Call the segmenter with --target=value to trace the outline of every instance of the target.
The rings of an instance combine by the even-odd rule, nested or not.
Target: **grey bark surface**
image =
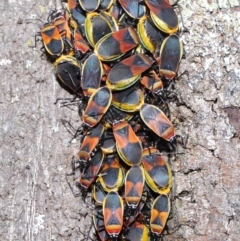
[[[71,170],[70,166],[72,157],[77,151],[79,142],[69,143],[71,136],[61,123],[61,119],[69,120],[76,128],[81,124],[77,112],[53,104],[57,97],[70,97],[68,93],[60,87],[54,76],[54,67],[40,51],[41,43],[35,49],[28,46],[34,44],[34,36],[39,30],[40,22],[26,23],[25,19],[34,18],[46,21],[49,10],[55,8],[54,1],[40,0],[29,1],[1,0],[0,5],[0,71],[1,75],[0,98],[0,116],[1,120],[0,139],[0,184],[0,240],[19,241],[74,241],[83,239],[81,232],[86,233],[91,225],[91,211],[88,201],[85,205],[80,198],[74,198],[65,180],[65,172]],[[240,233],[240,121],[240,61],[240,5],[238,0],[204,0],[198,1],[180,0],[184,25],[190,31],[181,35],[186,55],[180,64],[179,74],[188,69],[189,77],[183,76],[176,84],[176,91],[181,99],[181,106],[171,105],[172,113],[172,120],[177,126],[178,133],[189,137],[185,154],[179,154],[177,160],[171,163],[174,174],[174,187],[172,193],[173,202],[172,206],[173,216],[168,225],[170,234],[165,236],[163,240],[194,241],[239,241]]]

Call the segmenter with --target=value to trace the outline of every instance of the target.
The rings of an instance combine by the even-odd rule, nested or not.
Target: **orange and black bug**
[[[91,164],[91,163],[89,160],[91,157],[96,147],[97,147],[102,135],[103,135],[104,130],[104,126],[100,123],[98,125],[85,133],[84,132],[84,137],[79,149],[78,156],[80,164],[83,167],[81,168],[86,168],[87,166]]]
[[[78,95],[81,95],[82,93],[81,87],[80,84],[80,66],[77,60],[74,56],[70,55],[61,55],[54,63],[55,71],[57,76],[61,81],[64,85],[71,89],[72,91]]]
[[[82,196],[83,200],[86,198],[88,189],[89,189],[96,178],[99,171],[101,167],[103,162],[104,156],[103,152],[100,149],[92,158],[90,162],[90,164],[87,169],[86,169],[81,173],[81,177],[79,183]]]
[[[167,194],[169,193],[172,186],[172,173],[169,165],[167,162],[167,156],[163,156],[156,148],[150,147],[151,148],[146,148],[143,150],[143,154],[142,163],[144,167],[146,181],[149,187],[155,192],[161,194]]]
[[[171,34],[177,32],[178,28],[178,18],[172,6],[168,1],[169,0],[145,0],[146,5],[147,5],[150,10],[150,15],[153,21],[157,28],[158,28],[162,31],[168,34]]]
[[[36,20],[41,22],[43,25],[38,27],[40,27],[40,33],[39,31],[36,35],[35,33],[35,44],[32,46],[29,47],[36,47],[38,38],[40,36],[42,37],[42,41],[44,46],[40,49],[42,50],[45,49],[46,53],[50,55],[50,57],[52,57],[54,58],[61,55],[63,53],[64,49],[64,43],[60,33],[59,33],[58,29],[54,24],[51,18],[51,13],[50,13],[48,18],[48,22],[46,23],[45,23],[40,19],[28,19],[26,20],[28,24],[29,23],[32,22]]]
[[[145,13],[145,7],[141,2],[141,0],[134,0],[130,1],[126,0],[118,0],[122,7],[130,17],[134,19],[138,19],[142,17]]]
[[[143,105],[144,101],[144,96],[141,90],[133,88],[128,88],[128,89],[121,91],[113,93],[112,104],[117,108],[120,110],[127,112],[134,112],[136,111]]]
[[[86,0],[79,0],[79,3],[83,10],[87,12],[94,12],[99,7],[100,1],[101,0],[90,0],[92,1]]]
[[[123,60],[117,64],[110,70],[106,83],[109,88],[113,90],[122,90],[133,85],[134,84],[139,80],[141,74],[152,66],[152,61],[150,58],[143,54],[137,54]]]
[[[68,23],[65,16],[61,11],[54,10],[52,11],[51,11],[48,17],[48,23],[44,24],[40,31],[45,49],[46,49],[47,53],[54,57],[59,56],[63,53],[65,47],[71,48],[71,32],[69,28]]]
[[[160,52],[159,69],[159,73],[165,78],[169,80],[173,79],[176,75],[179,67],[179,64],[183,54],[183,49],[182,42],[180,41],[178,36],[174,34],[175,35],[170,35],[169,37],[164,40],[161,46]]]
[[[58,30],[58,28],[54,25],[55,24],[51,22],[44,24],[44,25],[41,29],[40,33],[42,37],[43,42],[46,52],[52,56],[59,56],[63,53],[64,49],[64,43],[61,35]],[[35,46],[36,44],[36,38],[37,34],[35,37]]]
[[[123,217],[124,207],[122,198],[117,194],[117,192],[112,191],[108,193],[108,194],[105,198],[103,204],[103,211],[104,225],[106,230],[109,235],[111,240],[113,241],[117,241],[123,226]]]
[[[85,33],[89,43],[90,43],[90,45],[94,47],[97,42],[103,37],[108,34],[113,32],[113,28],[108,20],[101,14],[94,12],[88,14],[86,19],[85,22]]]
[[[136,47],[139,43],[139,40],[136,32],[132,27],[128,27],[112,33],[110,33],[105,36],[99,40],[95,46],[94,51],[96,53],[100,60],[105,61],[110,61],[115,60],[122,56],[127,52],[131,50]]]
[[[83,117],[83,121],[87,126],[92,127],[96,125],[107,111],[111,103],[112,99],[112,94],[109,88],[107,87],[102,87],[95,91],[91,96],[88,102],[88,104],[84,112]]]
[[[173,125],[169,119],[167,117],[160,109],[153,105],[145,104],[143,104],[140,110],[140,114],[141,118],[146,125],[156,134],[163,139],[167,141],[173,141],[175,136],[175,129]]]
[[[113,123],[112,130],[113,128],[113,134],[115,138],[116,142],[117,151],[122,160],[128,165],[130,166],[137,165],[141,163],[142,155],[142,145],[140,141],[134,132],[132,128],[128,123],[129,122],[125,121],[122,120],[117,122]]]
[[[103,75],[103,70],[101,62],[95,54],[91,54],[84,63],[82,67],[81,81],[81,85],[83,92],[83,93],[85,96],[89,96],[100,87],[102,75]]]
[[[142,76],[141,81],[140,81],[143,86],[150,91],[154,93],[159,95],[163,90],[163,82],[159,76],[158,76],[154,70],[150,70],[146,75]]]
[[[142,167],[138,165],[134,165],[136,166],[132,166],[127,173],[125,179],[125,191],[124,195],[125,201],[127,205],[127,215],[129,211],[129,213],[133,213],[133,211],[135,211],[141,200],[145,183],[145,178],[144,171]]]
[[[124,235],[122,235],[124,241],[152,241],[149,238],[149,228],[145,224],[135,221],[129,228],[126,232],[126,234]]]
[[[102,206],[98,205],[96,205],[93,212],[93,223],[97,232],[98,236],[101,241],[110,241],[110,237],[106,230],[104,225],[103,214]]]
[[[159,52],[161,44],[164,38],[163,34],[157,29],[149,18],[150,17],[144,16],[139,20],[137,27],[137,30],[139,38],[144,47],[148,50],[155,55],[155,54]]]
[[[124,179],[124,173],[122,167],[120,166],[118,156],[115,154],[111,155],[107,155],[105,158],[103,166],[100,173],[99,174],[99,178],[96,180],[100,182],[102,188],[107,192],[114,191],[118,191],[119,188],[123,185]]]
[[[170,200],[168,196],[166,195],[159,195],[154,201],[152,205],[150,221],[150,233],[151,241],[158,241],[161,236],[163,230],[166,224],[167,220],[169,216],[170,210],[171,209]]]

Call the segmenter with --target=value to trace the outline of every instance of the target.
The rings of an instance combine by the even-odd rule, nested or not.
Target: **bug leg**
[[[189,32],[188,27],[187,29],[184,25],[182,14],[180,5],[177,3],[181,0],[177,0],[173,5],[172,3],[172,7],[175,7],[179,9],[180,14],[182,22],[183,28],[182,32],[188,32],[189,34],[190,30]]]
[[[79,231],[83,236],[85,238],[80,240],[82,241],[89,241],[90,240],[95,241],[90,237],[90,233],[93,225],[93,223],[88,233],[88,235],[87,235],[80,230],[80,229],[79,227]]]
[[[39,40],[38,36],[39,38],[41,35],[41,33],[39,32],[35,34],[34,41],[34,45],[32,45],[28,46],[33,48],[37,47],[37,43]]]
[[[74,139],[79,138],[79,135],[80,137],[83,133],[83,129],[84,125],[82,123],[76,130],[69,121],[62,119],[61,120],[61,121],[64,126],[67,130],[72,136],[72,138],[69,142],[71,143]]]
[[[74,183],[76,183],[76,188],[78,184],[76,182],[75,178],[76,170],[79,168],[75,166],[76,162],[75,158],[73,156],[71,163],[72,168],[72,172],[71,173],[67,173],[67,171],[65,174],[65,178],[75,198],[81,195],[81,192],[78,192],[78,193],[74,190],[73,185],[74,187]],[[72,183],[71,185],[71,182],[69,180],[68,176],[69,178],[69,176],[73,176]]]
[[[181,76],[187,75],[187,76],[189,80],[189,73],[186,69],[184,72],[179,75],[176,79],[177,80],[179,80],[183,77]]]
[[[71,124],[69,121],[62,119],[61,120],[61,121],[64,126],[68,131],[68,132],[74,136],[76,132],[76,130]]]
[[[184,137],[180,135],[176,135],[175,138],[177,139],[177,143],[181,145],[184,149],[188,149],[187,146],[189,135],[188,135],[185,137]]]
[[[77,96],[75,95],[76,96],[69,98],[65,98],[67,97],[61,98],[62,97],[55,99],[57,100],[53,103],[56,104],[60,101],[61,101],[60,103],[60,107],[64,107],[70,105],[75,105],[79,103],[79,100]]]

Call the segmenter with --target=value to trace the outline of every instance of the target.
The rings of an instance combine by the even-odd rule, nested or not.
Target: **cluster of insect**
[[[105,241],[109,240],[156,241],[161,239],[170,213],[170,202],[169,195],[172,185],[172,174],[169,164],[169,159],[176,150],[177,137],[174,126],[170,120],[169,103],[178,99],[172,88],[177,75],[179,65],[183,52],[182,44],[177,34],[179,26],[179,21],[173,6],[166,0],[70,0],[63,2],[63,9],[50,12],[47,23],[41,28],[41,34],[46,54],[53,60],[56,74],[61,83],[69,90],[74,93],[75,97],[69,100],[61,100],[62,105],[76,104],[83,123],[76,133],[81,139],[79,150],[72,163],[73,173],[66,176],[74,175],[73,182],[69,182],[75,196],[81,195],[85,200],[90,192],[94,201],[93,222],[98,238]],[[80,175],[77,181],[75,176],[78,171]],[[93,240],[88,234],[86,240]]]

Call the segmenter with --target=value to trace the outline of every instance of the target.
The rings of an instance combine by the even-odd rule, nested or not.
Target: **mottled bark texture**
[[[61,119],[69,120],[77,128],[80,122],[77,112],[65,108],[60,108],[54,104],[57,97],[70,96],[59,85],[55,78],[53,66],[40,51],[40,41],[35,49],[28,46],[34,44],[34,36],[42,22],[26,23],[25,19],[34,17],[45,21],[49,10],[54,8],[54,1],[43,0],[33,1],[0,0],[0,6],[0,71],[1,75],[0,106],[1,129],[0,189],[0,240],[21,241],[67,240],[72,241],[80,240],[82,235],[79,231],[86,232],[91,224],[91,209],[79,199],[74,198],[65,180],[65,172],[70,170],[72,155],[77,152],[78,142],[69,143],[71,136],[61,123]],[[189,137],[185,154],[179,154],[177,161],[171,163],[174,173],[173,204],[173,217],[169,222],[169,234],[163,240],[214,241],[238,241],[240,236],[240,180],[240,121],[240,83],[239,58],[240,36],[239,0],[203,0],[199,1],[181,0],[180,4],[183,21],[189,32],[180,34],[184,44],[186,58],[182,60],[179,73],[189,70],[189,78],[185,75],[176,84],[176,91],[181,98],[180,106],[171,105],[173,122],[177,125],[178,133]]]

